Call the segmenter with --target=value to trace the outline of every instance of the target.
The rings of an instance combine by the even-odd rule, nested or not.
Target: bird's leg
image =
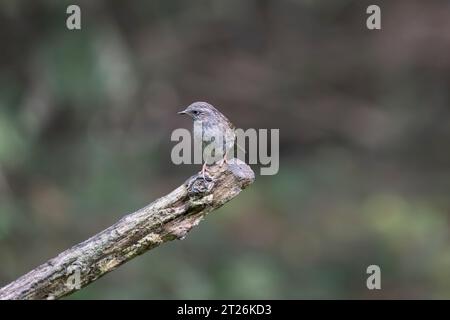
[[[227,156],[228,150],[227,150],[224,155],[223,159],[220,160],[219,165],[221,168],[223,165],[224,164],[228,164]]]
[[[207,181],[206,180],[205,175],[207,166],[207,162],[205,161],[202,167],[202,169],[200,172],[201,176],[202,174],[203,180]]]

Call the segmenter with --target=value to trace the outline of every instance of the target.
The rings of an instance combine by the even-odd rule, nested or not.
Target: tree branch
[[[176,239],[183,239],[190,230],[200,222],[207,213],[220,207],[233,198],[254,181],[254,174],[250,167],[238,159],[233,159],[222,167],[215,165],[208,168],[208,172],[212,179],[205,179],[199,174],[192,176],[182,185],[167,195],[158,199],[147,206],[122,218],[118,222],[87,240],[72,247],[11,283],[0,289],[0,299],[56,299],[72,293],[96,280],[131,259],[168,241]]]

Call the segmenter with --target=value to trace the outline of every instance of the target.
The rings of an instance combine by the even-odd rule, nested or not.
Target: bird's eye
[[[200,112],[196,110],[194,111],[193,112],[194,115],[198,115],[199,113]]]

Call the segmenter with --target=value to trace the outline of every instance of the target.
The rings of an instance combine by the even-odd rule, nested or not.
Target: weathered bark
[[[131,259],[170,240],[177,239],[183,239],[190,230],[200,222],[205,215],[211,211],[220,207],[238,194],[243,189],[254,181],[254,174],[250,167],[238,159],[231,159],[228,164],[221,167],[217,165],[207,168],[211,179],[204,179],[198,174],[191,177],[182,185],[167,195],[153,202],[147,206],[122,218],[118,222],[87,240],[67,250],[11,283],[0,289],[0,299],[56,299],[69,294],[87,285]]]

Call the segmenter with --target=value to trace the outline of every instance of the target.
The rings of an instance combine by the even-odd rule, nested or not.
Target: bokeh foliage
[[[256,182],[240,196],[208,218],[183,241],[173,242],[134,260],[71,297],[78,298],[450,298],[450,241],[449,236],[450,194],[450,4],[446,1],[377,1],[382,9],[382,31],[369,31],[365,27],[367,1],[248,0],[178,1],[23,1],[3,0],[0,5],[0,284],[5,284],[61,251],[112,224],[124,214],[142,206],[175,188],[199,166],[174,166],[170,160],[170,133],[177,127],[191,127],[191,123],[175,114],[194,100],[206,100],[218,106],[240,128],[280,128],[280,172],[274,176],[257,176]],[[65,27],[65,7],[76,2],[82,7],[82,31],[68,31]],[[382,291],[366,290],[366,266],[376,264],[382,268]]]

